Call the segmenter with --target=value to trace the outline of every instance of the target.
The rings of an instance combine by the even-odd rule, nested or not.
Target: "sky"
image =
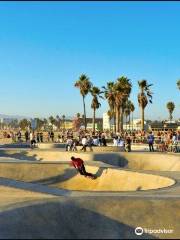
[[[169,115],[165,104],[169,101],[174,101],[176,107],[173,115],[175,119],[180,117],[180,92],[175,84],[180,77],[180,2],[72,2],[20,2],[0,2],[0,110],[0,114],[19,115],[34,117],[44,117],[60,115],[73,116],[78,112],[83,113],[82,98],[74,84],[82,73],[86,74],[95,86],[102,87],[109,81],[115,81],[119,77],[123,75],[131,79],[133,87],[130,98],[135,106],[134,116],[139,119],[140,113],[137,100],[138,88],[137,81],[144,79],[153,84],[152,89],[153,93],[153,104],[147,106],[145,113],[146,119],[157,120],[167,119]],[[101,99],[101,107],[97,112],[97,117],[102,117],[103,112],[108,111],[108,104]],[[90,94],[86,99],[87,116],[92,117],[91,98]]]

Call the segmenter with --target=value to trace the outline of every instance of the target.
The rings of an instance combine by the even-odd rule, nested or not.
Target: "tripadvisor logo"
[[[135,230],[135,234],[138,235],[142,235],[143,233],[143,228],[139,227],[136,227]]]
[[[144,229],[141,227],[136,227],[135,230],[135,234],[140,236],[141,235],[144,233],[149,234],[171,234],[175,231],[172,229],[164,229],[166,228],[160,229],[154,229],[144,228]]]

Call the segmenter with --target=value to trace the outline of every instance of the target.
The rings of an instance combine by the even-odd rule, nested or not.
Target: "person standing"
[[[72,150],[73,139],[69,137],[68,136],[67,140],[65,148],[66,148],[66,151],[68,151]]]
[[[19,130],[17,134],[18,140],[18,142],[21,142],[21,131]]]
[[[131,152],[131,140],[130,136],[127,136],[126,141],[126,150],[127,152]]]
[[[38,144],[40,141],[40,133],[38,131],[36,137]]]
[[[103,135],[101,139],[102,145],[103,146],[107,146],[106,139],[104,135]]]
[[[81,150],[81,151],[85,150],[83,151],[86,152],[87,142],[87,137],[85,135],[82,139],[82,144],[83,146]]]
[[[43,142],[43,132],[40,132],[40,142]]]
[[[93,140],[91,136],[89,136],[87,140],[87,146],[89,147],[90,151],[93,151],[92,147],[93,143]]]
[[[35,147],[36,142],[35,137],[35,136],[34,132],[30,132],[30,144],[31,148]]]
[[[28,142],[29,138],[29,134],[27,130],[25,132],[25,138],[26,144]]]
[[[147,140],[149,145],[149,149],[150,153],[152,150],[154,153],[154,146],[153,148],[154,142],[154,136],[151,131],[150,133],[147,138]]]

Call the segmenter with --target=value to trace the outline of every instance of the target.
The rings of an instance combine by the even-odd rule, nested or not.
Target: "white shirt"
[[[99,145],[99,140],[97,139],[93,139],[93,144],[97,146]]]
[[[124,147],[124,140],[120,140],[118,144],[118,146],[123,147]]]
[[[30,140],[34,140],[34,136],[33,133],[30,133]]]
[[[118,146],[118,139],[116,139],[114,138],[113,142],[113,146]]]
[[[86,145],[87,143],[87,139],[86,138],[82,138],[82,145]]]
[[[67,139],[67,144],[70,145],[72,144],[72,139]]]

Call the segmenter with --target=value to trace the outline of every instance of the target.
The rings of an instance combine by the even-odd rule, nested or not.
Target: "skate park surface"
[[[77,239],[81,238],[90,239],[104,238],[129,239],[172,239],[180,237],[180,161],[180,154],[169,154],[141,152],[98,152],[76,153],[64,152],[58,149],[35,149],[31,150],[27,149],[8,149],[2,148],[0,152],[0,239],[45,238],[73,238]],[[80,157],[84,160],[87,171],[95,174],[97,178],[94,180],[80,176],[74,168],[69,165],[71,155],[76,157]],[[154,229],[154,232],[145,232],[141,235],[135,235],[135,227],[141,227],[144,229]],[[166,229],[173,230],[169,233],[157,232],[158,229]]]

